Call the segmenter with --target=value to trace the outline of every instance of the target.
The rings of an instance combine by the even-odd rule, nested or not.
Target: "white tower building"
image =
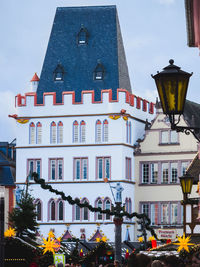
[[[18,123],[17,130],[17,164],[16,183],[23,187],[30,172],[35,172],[55,189],[64,192],[66,196],[70,195],[74,199],[79,199],[81,203],[89,202],[92,206],[110,210],[114,200],[109,186],[115,186],[118,181],[123,188],[122,197],[122,202],[129,213],[134,212],[134,167],[133,146],[137,139],[143,135],[146,119],[152,120],[154,114],[154,104],[132,94],[119,23],[115,6],[102,6],[100,7],[82,7],[58,8],[52,30],[37,91],[28,93],[23,96],[17,95],[16,103],[18,111],[18,121],[27,123]],[[85,208],[80,209],[77,205],[71,205],[56,195],[43,189],[31,180],[31,193],[35,198],[41,234],[45,235],[53,228],[57,237],[64,234],[69,227],[70,234],[79,238],[83,233],[87,241],[95,237],[96,230],[100,236],[104,234],[109,240],[114,241],[114,227],[113,218],[107,214],[94,213]],[[122,229],[122,239],[125,239],[127,225],[129,230],[130,240],[134,239],[134,220],[124,218]],[[100,228],[99,233],[97,229],[97,223]],[[108,179],[109,183],[103,181]]]

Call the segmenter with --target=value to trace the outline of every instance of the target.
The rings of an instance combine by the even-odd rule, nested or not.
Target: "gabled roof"
[[[101,238],[100,239],[104,236],[100,233],[100,231],[98,228],[97,230],[90,240],[88,241],[96,241],[97,238]]]
[[[194,127],[200,127],[200,104],[187,100],[186,99],[184,110],[184,114],[183,112],[184,118],[189,126]]]
[[[43,103],[43,92],[56,92],[56,101],[61,103],[62,91],[75,91],[75,102],[81,101],[81,91],[95,90],[95,100],[100,100],[101,94],[101,90],[106,89],[112,89],[112,96],[115,100],[117,96],[117,88],[123,88],[131,92],[131,87],[121,33],[116,7],[112,4],[107,6],[92,6],[70,7],[58,7],[56,13],[47,49],[37,90],[38,103]],[[99,63],[104,66],[104,78],[97,80],[94,77],[94,70]],[[88,31],[88,39],[86,43],[82,44],[78,43],[78,34],[83,27]],[[63,66],[62,79],[60,76],[56,81],[55,74],[55,70],[59,64]]]
[[[62,235],[62,240],[65,241],[66,240],[67,242],[68,239],[72,239],[73,238],[71,234],[68,229],[67,229],[63,236]]]
[[[35,73],[31,80],[31,82],[37,81],[41,81],[40,80],[38,76],[37,73]]]
[[[8,166],[4,167],[6,166],[2,167],[0,165],[0,185],[3,186],[14,186],[14,176],[12,168],[11,168]]]

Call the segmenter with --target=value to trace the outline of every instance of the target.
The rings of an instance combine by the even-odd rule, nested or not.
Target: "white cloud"
[[[8,117],[9,114],[14,114],[16,113],[15,102],[15,96],[13,92],[9,91],[3,91],[1,92],[0,93],[0,126],[1,124],[0,131],[0,141],[6,141],[11,142],[16,136],[15,130],[16,126],[16,123],[14,119]]]

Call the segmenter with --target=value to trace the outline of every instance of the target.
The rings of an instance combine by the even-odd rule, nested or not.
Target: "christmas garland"
[[[65,196],[64,192],[53,189],[51,185],[45,183],[45,180],[38,177],[38,174],[34,172],[32,175],[32,176],[37,184],[40,184],[41,188],[42,188],[56,194],[56,195],[60,195],[63,200],[68,202],[71,205],[76,205],[80,207],[81,208],[87,208],[92,212],[98,212],[103,214],[107,214],[111,216],[115,216],[120,218],[125,217],[131,218],[135,217],[139,219],[145,219],[145,226],[146,230],[150,231],[153,236],[158,240],[157,236],[153,228],[150,226],[151,222],[151,221],[146,214],[140,214],[136,212],[131,213],[131,214],[121,209],[120,211],[116,209],[115,208],[114,206],[112,210],[106,209],[104,210],[100,208],[101,207],[96,208],[92,206],[88,203],[86,202],[81,204],[79,199],[72,199],[71,195]]]

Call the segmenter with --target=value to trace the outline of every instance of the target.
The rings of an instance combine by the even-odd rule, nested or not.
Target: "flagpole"
[[[110,189],[115,203],[115,199],[112,188],[108,179],[108,183],[110,187]]]

